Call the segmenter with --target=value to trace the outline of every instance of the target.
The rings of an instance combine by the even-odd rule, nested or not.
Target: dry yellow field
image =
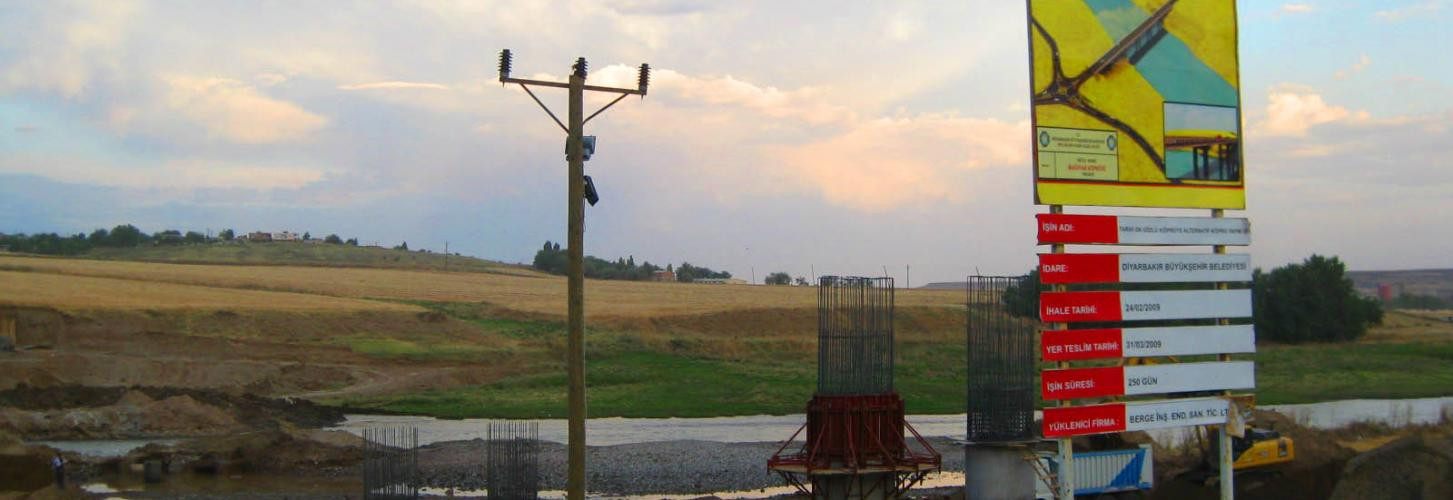
[[[27,272],[0,271],[0,304],[51,307],[62,309],[206,309],[300,311],[356,311],[371,310],[394,311],[419,311],[423,309],[404,304],[305,294],[251,290],[230,289],[133,280]]]
[[[31,272],[7,274],[20,281],[45,279],[55,283],[57,275],[107,278],[211,287],[288,292],[363,299],[384,299],[459,302],[483,302],[518,311],[562,316],[565,311],[566,281],[560,277],[534,277],[477,273],[453,273],[383,269],[169,264],[9,256],[0,256],[0,267]],[[746,309],[807,308],[816,307],[815,287],[708,285],[591,280],[587,287],[587,313],[593,316],[632,318],[721,312]],[[895,299],[898,306],[960,306],[966,297],[962,291],[928,290],[899,290]],[[73,301],[65,296],[58,296],[52,300]]]

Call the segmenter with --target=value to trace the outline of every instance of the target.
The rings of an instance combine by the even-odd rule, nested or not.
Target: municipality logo
[[[1107,136],[1106,142],[1107,148],[1111,151],[1115,151],[1117,146],[1117,141],[1116,136],[1114,134]]]
[[[1041,131],[1038,138],[1039,143],[1041,147],[1048,147],[1050,143],[1050,136],[1047,131]]]

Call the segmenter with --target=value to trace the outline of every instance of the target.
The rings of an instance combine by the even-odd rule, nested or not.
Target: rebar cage
[[[893,335],[894,283],[892,278],[876,278],[825,276],[820,279],[818,291],[819,334],[818,339],[818,395],[861,395],[893,393],[894,350]]]
[[[534,499],[538,497],[539,487],[539,427],[537,422],[517,421],[498,421],[488,423],[485,474],[489,499]]]
[[[1035,391],[1037,318],[1022,311],[1024,297],[1038,294],[1038,282],[1029,276],[970,276],[967,282],[967,346],[968,350],[967,417],[967,440],[978,443],[1010,443],[1034,440],[1033,419]]]
[[[420,485],[418,470],[418,428],[402,426],[397,427],[367,428],[363,430],[364,446],[364,459],[362,467],[363,495],[364,499],[387,499],[418,498]]]

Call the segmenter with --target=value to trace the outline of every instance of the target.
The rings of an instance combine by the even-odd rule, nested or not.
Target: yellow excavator
[[[1295,459],[1295,447],[1291,438],[1282,436],[1275,430],[1247,427],[1243,437],[1232,437],[1233,469],[1238,472],[1288,463]],[[1207,455],[1215,459],[1216,451]],[[1212,450],[1219,450],[1219,446],[1215,446]]]
[[[1247,424],[1243,437],[1232,437],[1232,468],[1238,473],[1269,468],[1273,466],[1292,462],[1295,458],[1295,445],[1290,437],[1282,436],[1276,430],[1257,428]],[[1197,438],[1202,444],[1202,456],[1206,458],[1200,473],[1214,476],[1215,471],[1219,468],[1219,432],[1212,432],[1213,428],[1202,428],[1198,433]],[[1235,397],[1236,406],[1248,416],[1255,403],[1254,397]],[[1126,365],[1135,366],[1159,364],[1154,358],[1131,358],[1126,361]],[[1167,357],[1172,362],[1177,362],[1176,357]]]

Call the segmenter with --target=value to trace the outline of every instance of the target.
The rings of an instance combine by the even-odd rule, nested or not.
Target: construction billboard
[[[1036,203],[1048,205],[1081,205],[1245,209],[1236,9],[1234,0],[1029,0]]]

